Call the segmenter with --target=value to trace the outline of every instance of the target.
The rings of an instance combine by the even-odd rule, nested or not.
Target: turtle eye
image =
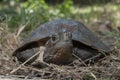
[[[51,35],[53,36],[51,37],[52,41],[56,41],[56,39],[57,39],[55,35]]]
[[[56,37],[52,37],[52,41],[55,41],[56,39]]]

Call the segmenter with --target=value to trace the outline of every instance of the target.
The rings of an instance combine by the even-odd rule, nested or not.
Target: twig
[[[91,76],[96,80],[97,80],[97,78],[94,73],[90,72]]]
[[[27,22],[27,23],[19,28],[17,33],[16,36],[18,37],[20,34],[28,24],[30,21]]]
[[[12,74],[18,70],[23,66],[29,61],[42,52],[44,50],[40,50],[42,51],[39,51],[33,55],[33,56],[28,59],[18,67],[17,68],[12,70],[10,73],[11,74]]]
[[[9,46],[13,51],[14,49],[15,48],[11,45],[10,40],[7,39],[7,42]]]
[[[84,64],[86,63],[77,56],[78,55],[73,54],[74,58],[75,57],[80,61],[86,66],[88,65],[86,64]]]
[[[101,56],[101,54],[99,54],[97,55],[92,57],[85,60],[84,62],[86,62],[93,59],[97,58]]]
[[[28,66],[23,66],[26,68],[39,72],[43,72],[52,73],[50,71],[46,71],[42,69],[42,70],[32,67]]]

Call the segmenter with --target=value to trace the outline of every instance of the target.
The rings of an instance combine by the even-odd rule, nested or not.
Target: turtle
[[[24,43],[13,52],[13,56],[17,57],[20,62],[24,62],[25,61],[37,52],[40,46],[45,46],[46,48],[44,52],[43,59],[43,61],[50,63],[61,64],[67,64],[71,62],[73,57],[70,55],[75,54],[83,60],[85,60],[97,55],[99,54],[97,53],[103,53],[107,54],[111,52],[112,50],[110,46],[108,46],[100,40],[100,38],[87,27],[82,23],[78,21],[67,19],[55,19],[57,20],[50,21],[45,23],[41,25],[31,32],[29,36],[25,39]],[[30,64],[34,62],[36,60],[37,56],[36,56],[27,63]],[[65,54],[62,54],[66,52],[67,55],[69,54],[69,58],[68,55],[66,59],[65,55],[66,56]],[[57,55],[59,55],[59,57],[54,57]],[[60,54],[58,54],[59,52],[60,50]]]

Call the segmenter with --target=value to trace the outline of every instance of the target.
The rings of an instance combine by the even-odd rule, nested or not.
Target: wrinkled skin
[[[16,56],[18,60],[18,61],[23,62],[24,62],[32,56],[37,52],[39,51],[39,48],[31,48],[33,49],[28,49],[24,51],[18,53]],[[39,55],[36,56],[26,63],[29,64],[35,61],[38,56]]]
[[[72,38],[72,33],[68,32],[61,32],[56,35],[53,35],[51,39],[46,43],[46,49],[45,49],[43,58],[45,62],[52,63],[60,65],[63,64],[67,64],[73,61],[72,58],[73,49]]]
[[[74,53],[73,54],[80,58],[82,60],[86,62],[89,61],[89,59],[94,62],[95,61],[99,60],[100,58],[106,56],[104,55],[97,50],[90,47],[81,43],[77,44],[79,43],[77,41],[73,41],[73,45],[76,45],[78,47],[74,47],[73,51]],[[91,57],[92,59],[90,59]],[[95,58],[93,58],[93,57],[94,57]],[[86,61],[86,60],[87,60],[88,61]]]

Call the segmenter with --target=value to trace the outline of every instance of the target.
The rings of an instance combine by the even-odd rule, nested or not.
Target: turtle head
[[[69,32],[59,32],[56,34],[51,36],[50,40],[48,40],[48,42],[46,44],[46,48],[44,52],[43,59],[45,62],[58,64],[62,65],[63,64],[67,64],[71,62],[72,62],[72,53],[73,49],[72,38],[72,34]]]

